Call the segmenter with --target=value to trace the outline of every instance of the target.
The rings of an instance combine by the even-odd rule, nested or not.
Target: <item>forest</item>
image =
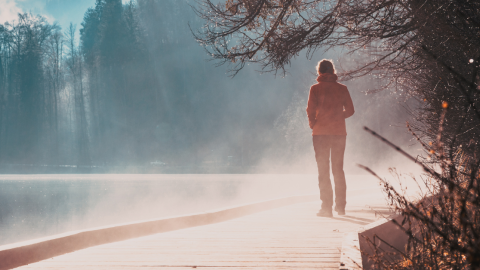
[[[72,25],[67,29],[61,29],[60,25],[48,23],[45,18],[27,13],[18,15],[18,20],[0,25],[0,130],[0,163],[4,166],[48,166],[59,169],[70,166],[89,168],[97,166],[142,166],[147,165],[162,166],[166,165],[187,166],[207,162],[246,164],[254,162],[255,154],[246,154],[245,160],[238,160],[243,147],[237,143],[224,147],[217,145],[214,154],[211,146],[213,138],[230,137],[230,142],[237,141],[240,125],[252,125],[256,123],[243,123],[238,114],[239,107],[232,107],[232,100],[241,98],[240,93],[233,95],[221,86],[228,84],[228,79],[205,62],[206,55],[191,36],[189,27],[199,27],[199,21],[186,1],[163,1],[141,0],[122,5],[121,0],[97,0],[95,6],[87,10],[80,26]],[[223,128],[229,122],[237,123],[231,130]],[[248,137],[243,142],[256,143]]]

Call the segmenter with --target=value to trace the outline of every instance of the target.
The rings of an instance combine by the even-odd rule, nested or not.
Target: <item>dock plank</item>
[[[263,212],[215,224],[179,230],[88,248],[22,267],[17,269],[136,269],[142,268],[155,269],[304,269],[338,269],[343,238],[345,233],[358,230],[371,221],[376,220],[375,207],[384,207],[383,198],[376,193],[366,198],[364,193],[349,200],[350,207],[347,207],[347,216],[330,218],[316,217],[320,202],[302,203]]]

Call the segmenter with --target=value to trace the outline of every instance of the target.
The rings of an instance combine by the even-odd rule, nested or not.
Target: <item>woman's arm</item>
[[[313,90],[313,85],[310,89],[307,107],[306,110],[309,122],[309,125],[312,130],[316,122],[316,107],[317,105],[315,93]]]
[[[346,95],[344,101],[344,117],[347,118],[351,117],[354,113],[354,107],[353,102],[349,93],[348,89],[345,86],[345,91]]]

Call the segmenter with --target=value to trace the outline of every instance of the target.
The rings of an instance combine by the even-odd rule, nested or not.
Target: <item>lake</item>
[[[290,196],[318,193],[316,175],[295,175],[227,174],[223,175],[215,174],[178,175],[162,174],[135,175],[129,174],[84,175],[0,175],[0,245],[57,234],[69,231],[80,230],[101,226],[210,211],[237,205]]]

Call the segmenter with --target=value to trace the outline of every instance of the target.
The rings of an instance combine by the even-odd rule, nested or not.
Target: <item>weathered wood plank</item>
[[[376,220],[374,212],[368,207],[359,207],[366,204],[363,194],[359,201],[350,200],[352,206],[346,209],[349,216],[338,218],[320,218],[315,215],[319,207],[319,203],[304,203],[280,208],[220,223],[159,234],[99,246],[67,254],[19,268],[20,269],[136,269],[140,268],[157,269],[223,269],[339,269],[340,253],[344,233],[360,229],[366,222]],[[374,201],[370,195],[368,203],[382,205],[381,198],[377,196]]]

